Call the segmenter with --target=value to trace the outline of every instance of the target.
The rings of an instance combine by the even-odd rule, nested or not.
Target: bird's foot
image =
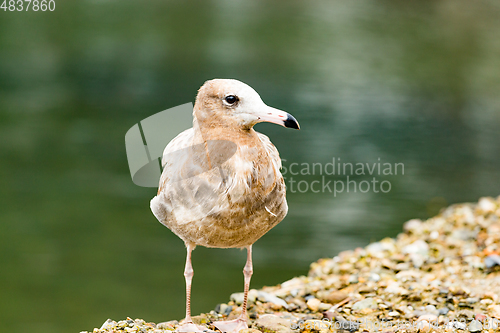
[[[247,329],[248,327],[247,323],[246,318],[238,318],[238,319],[227,321],[222,321],[214,322],[213,325],[222,332],[226,333],[239,332],[240,330]]]
[[[210,331],[208,328],[203,326],[197,325],[192,322],[187,322],[183,324],[176,329],[175,332],[206,332]]]

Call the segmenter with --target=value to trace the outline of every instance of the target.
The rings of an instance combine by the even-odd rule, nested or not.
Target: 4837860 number
[[[55,1],[53,0],[4,0],[0,8],[6,11],[30,11],[28,10],[35,11],[55,11]]]

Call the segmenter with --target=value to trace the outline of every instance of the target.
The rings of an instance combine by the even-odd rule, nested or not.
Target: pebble
[[[291,330],[292,321],[285,319],[275,315],[268,314],[264,314],[259,317],[254,323],[255,328],[259,329],[259,330],[264,332],[283,333],[289,333]]]
[[[403,225],[403,229],[408,232],[412,232],[412,231],[421,229],[422,221],[418,219],[413,219],[408,221]]]
[[[486,315],[480,313],[476,314],[475,319],[476,320],[481,321],[483,322],[487,320],[489,318]]]
[[[307,303],[308,308],[312,310],[313,311],[318,311],[320,306],[321,302],[319,299],[315,298],[312,298],[308,300]]]
[[[439,309],[438,310],[438,315],[444,315],[448,314],[448,313],[450,310],[448,308],[444,307]]]
[[[498,255],[489,255],[484,259],[484,263],[487,268],[492,268],[498,265],[500,265],[500,256]]]
[[[335,290],[331,292],[326,296],[322,298],[322,300],[328,303],[332,304],[336,304],[342,301],[348,297],[348,294],[344,292]]]
[[[478,332],[482,331],[482,323],[480,321],[476,320],[472,320],[469,325],[468,328],[469,331],[472,332]]]
[[[260,301],[265,302],[272,303],[281,306],[285,308],[288,308],[288,305],[286,301],[276,296],[264,291],[258,291],[258,292],[257,296]]]
[[[372,298],[367,298],[365,299],[357,302],[352,306],[352,310],[361,310],[369,308],[372,309],[376,309],[378,306],[376,301]]]
[[[349,278],[348,282],[350,283],[348,284],[357,284],[359,282],[358,277],[357,275],[351,275]]]
[[[432,314],[425,314],[418,317],[417,321],[426,320],[428,322],[433,322],[437,320],[439,318],[436,315]]]
[[[465,330],[467,327],[468,326],[464,323],[456,321],[450,321],[446,326],[447,328],[454,329],[458,329]]]
[[[406,254],[419,254],[423,256],[428,256],[429,246],[425,241],[419,239],[412,243],[404,247],[403,246],[402,252]]]
[[[101,330],[111,329],[117,325],[117,324],[118,323],[111,319],[107,319],[103,324],[100,329]]]
[[[488,310],[490,315],[495,318],[498,319],[500,319],[500,305],[491,305],[487,308]]]
[[[485,213],[493,213],[496,209],[498,205],[492,198],[481,198],[478,203],[478,208],[482,210]]]

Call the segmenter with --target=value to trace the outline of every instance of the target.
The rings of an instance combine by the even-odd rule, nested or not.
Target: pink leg
[[[191,254],[195,246],[190,244],[186,244],[187,248],[187,255],[185,269],[184,273],[186,284],[186,316],[183,325],[177,328],[175,332],[202,332],[207,331],[207,328],[202,326],[196,325],[193,322],[191,316],[191,311],[190,307],[191,303],[191,286],[192,280],[194,273],[192,266],[191,259]]]
[[[246,264],[243,270],[244,276],[244,298],[242,306],[242,311],[241,315],[237,319],[229,321],[222,321],[213,323],[214,326],[218,328],[222,332],[237,332],[243,329],[248,328],[247,321],[247,309],[248,295],[251,277],[253,273],[252,256],[252,247],[251,245],[247,247],[247,259]]]
[[[247,261],[245,266],[243,270],[244,276],[244,300],[242,305],[243,309],[242,308],[241,318],[245,320],[246,322],[247,305],[249,288],[252,274],[253,274],[252,253],[252,246],[248,246],[250,247],[247,247]]]

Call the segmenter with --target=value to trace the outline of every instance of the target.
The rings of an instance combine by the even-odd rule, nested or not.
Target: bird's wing
[[[275,147],[267,136],[261,133],[257,132],[257,134],[262,143],[272,162],[274,167],[275,171],[279,172],[279,171],[282,167],[282,163],[277,148]]]
[[[169,154],[190,146],[192,143],[194,136],[194,132],[193,128],[189,128],[179,134],[173,139],[169,142],[164,150],[162,158],[162,167],[164,168],[166,163],[168,162],[169,156],[171,159],[172,155]]]
[[[186,223],[203,217],[228,205],[226,196],[222,195],[224,188],[224,182],[219,169],[214,167],[210,158],[210,142],[199,142],[192,128],[181,133],[170,142],[165,149],[162,160],[163,170],[159,185],[157,197],[152,202],[152,208],[160,221],[165,221],[171,213],[174,213],[177,223]],[[159,204],[163,205],[163,213],[159,212]]]

